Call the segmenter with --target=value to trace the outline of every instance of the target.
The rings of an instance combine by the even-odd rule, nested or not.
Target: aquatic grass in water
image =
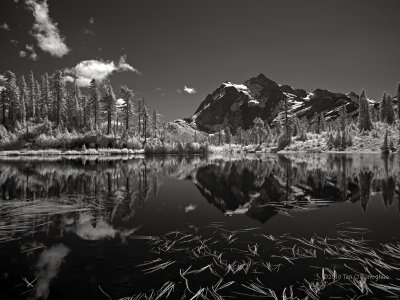
[[[104,203],[99,202],[97,198],[91,197],[79,197],[68,197],[48,199],[24,200],[18,200],[0,201],[0,242],[7,242],[33,234],[42,227],[49,225],[52,221],[51,218],[58,215],[65,215],[73,213],[92,212],[96,210],[101,210],[105,209]]]
[[[154,273],[152,279],[162,280],[164,274],[168,269],[168,277],[176,280],[167,281],[161,288],[148,291],[142,291],[126,299],[158,299],[162,297],[174,299],[225,299],[229,298],[244,299],[262,298],[279,299],[319,299],[332,295],[354,299],[364,295],[372,295],[379,297],[395,295],[400,296],[398,272],[399,266],[400,244],[386,243],[375,244],[364,237],[369,229],[338,225],[338,229],[345,228],[348,236],[323,237],[315,235],[310,238],[297,237],[286,234],[276,236],[259,233],[260,228],[242,228],[230,230],[220,223],[213,223],[194,231],[192,225],[186,230],[173,231],[163,235],[144,238],[132,235],[131,239],[142,239],[156,258],[135,266],[140,269],[144,277]],[[253,244],[253,238],[258,238],[258,242]],[[220,242],[221,236],[226,241]]]

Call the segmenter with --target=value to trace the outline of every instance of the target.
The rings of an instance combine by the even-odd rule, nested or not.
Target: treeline
[[[26,131],[26,139],[34,138],[34,132],[30,133],[36,125],[46,123],[53,130],[64,132],[75,132],[79,133],[96,132],[107,135],[130,136],[137,136],[145,139],[150,136],[160,135],[161,122],[156,110],[150,112],[143,98],[136,97],[134,92],[126,86],[122,86],[118,92],[120,100],[118,102],[113,87],[109,84],[100,84],[96,79],[91,80],[87,95],[83,94],[80,88],[76,82],[68,82],[62,71],[56,71],[49,76],[47,72],[36,79],[32,71],[27,81],[23,75],[17,77],[11,70],[4,73],[5,80],[0,99],[0,117],[3,128],[11,133],[16,133],[22,130]]]
[[[339,117],[334,119],[332,118],[327,119],[324,112],[315,115],[309,120],[304,116],[300,118],[296,115],[290,113],[290,108],[286,99],[282,101],[279,114],[271,126],[258,117],[253,120],[253,126],[246,130],[239,127],[233,134],[229,127],[219,129],[216,133],[209,136],[209,143],[213,145],[236,144],[242,145],[261,144],[265,143],[277,150],[281,150],[293,143],[295,141],[300,141],[305,142],[309,139],[309,135],[313,133],[326,136],[328,150],[344,150],[353,145],[354,132],[361,136],[370,134],[375,138],[382,138],[382,152],[396,151],[397,147],[395,144],[400,144],[400,139],[396,136],[397,141],[388,138],[388,128],[393,128],[397,125],[400,126],[400,87],[400,83],[397,88],[396,103],[394,103],[392,96],[384,92],[380,103],[374,103],[369,101],[364,90],[360,93],[358,116],[354,114],[348,115],[346,105],[342,105],[339,109]],[[387,128],[383,135],[379,136],[377,125],[378,123]]]

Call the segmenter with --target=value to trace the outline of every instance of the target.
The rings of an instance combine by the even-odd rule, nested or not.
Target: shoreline
[[[8,150],[0,151],[0,158],[5,157],[54,157],[61,156],[65,157],[80,156],[119,156],[142,155],[146,155],[150,156],[157,155],[204,155],[205,153],[146,153],[144,149],[138,149],[134,150],[125,148],[121,149],[115,148],[101,148],[99,149],[77,150],[65,150],[49,149],[33,150],[29,149],[13,150]],[[211,151],[205,154],[232,154],[236,155],[273,154],[375,154],[383,154],[379,151],[323,151],[319,152],[299,151],[282,150],[277,152],[265,151],[250,152],[243,149],[237,149],[233,148],[229,150]],[[393,152],[388,155],[399,153],[397,152]]]

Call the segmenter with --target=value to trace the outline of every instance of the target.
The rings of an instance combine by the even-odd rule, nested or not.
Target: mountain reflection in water
[[[265,231],[259,234],[266,237],[274,230],[297,232],[310,236],[319,230],[335,230],[336,223],[341,217],[361,220],[349,206],[336,206],[340,204],[353,205],[366,216],[371,205],[378,200],[385,209],[391,207],[390,213],[399,216],[399,161],[397,156],[328,154],[319,155],[299,154],[295,155],[258,155],[224,157],[216,155],[206,157],[160,156],[149,157],[91,158],[4,158],[0,160],[0,200],[2,212],[0,216],[0,252],[2,256],[0,273],[2,285],[9,287],[0,292],[0,297],[14,297],[15,293],[24,293],[23,287],[29,288],[26,296],[45,299],[51,297],[60,298],[62,287],[56,280],[66,280],[71,283],[81,279],[83,285],[110,281],[107,270],[116,268],[106,264],[111,256],[115,264],[123,265],[128,260],[133,265],[138,264],[148,254],[131,245],[132,240],[150,235],[164,235],[170,230],[177,230],[185,226],[195,230],[211,227],[219,229],[227,225],[223,236],[228,244],[235,241],[236,237],[234,228],[245,225]],[[388,232],[386,223],[395,219],[380,212],[367,216],[373,221],[368,221],[375,231]],[[115,280],[132,281],[122,265],[115,273]],[[91,271],[91,276],[78,275],[73,281],[70,274],[76,272],[82,266],[84,272]],[[133,286],[127,284],[117,289],[128,293]],[[320,215],[316,214],[297,220],[311,212],[325,211]],[[30,278],[22,262],[32,270]],[[81,260],[88,255],[92,257],[85,262]],[[98,269],[93,261],[101,261]],[[252,251],[257,251],[258,241]],[[377,242],[383,236],[376,235]],[[26,299],[24,294],[18,298]],[[63,267],[68,273],[62,273]],[[296,216],[289,219],[285,216]]]

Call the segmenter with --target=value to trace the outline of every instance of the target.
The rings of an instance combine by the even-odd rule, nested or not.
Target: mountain
[[[242,84],[236,84],[229,82],[224,83],[212,93],[208,95],[191,117],[183,119],[193,127],[206,132],[211,133],[218,131],[223,128],[229,127],[233,132],[239,127],[246,129],[252,126],[254,118],[259,117],[270,124],[274,122],[281,111],[280,104],[285,98],[287,99],[291,114],[296,114],[299,118],[306,116],[310,121],[317,114],[324,112],[327,119],[336,118],[339,114],[339,109],[342,105],[346,105],[347,113],[351,116],[356,116],[358,113],[358,102],[359,96],[353,92],[347,94],[337,93],[322,89],[316,89],[312,92],[308,93],[303,89],[294,88],[288,85],[281,85],[261,74],[246,81]],[[371,102],[375,103],[372,99]]]

